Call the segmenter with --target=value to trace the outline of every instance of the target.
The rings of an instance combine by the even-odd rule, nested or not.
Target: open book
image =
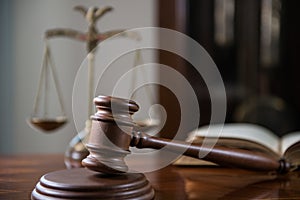
[[[186,141],[198,144],[209,144],[210,142],[218,146],[226,146],[232,148],[238,148],[245,149],[253,151],[258,151],[263,152],[272,156],[276,159],[284,159],[288,162],[291,163],[294,168],[298,168],[300,165],[300,131],[287,134],[280,138],[272,132],[264,127],[252,124],[236,123],[231,123],[233,124],[215,125],[202,127],[190,133]],[[209,162],[193,158],[191,158],[184,156],[182,156],[172,164],[179,165],[197,165],[214,164]]]

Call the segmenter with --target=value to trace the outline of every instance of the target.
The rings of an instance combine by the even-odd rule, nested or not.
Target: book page
[[[217,143],[212,143],[214,144],[213,148],[224,147],[232,149],[232,150],[237,149],[241,149],[248,150],[254,152],[259,152],[267,154],[277,160],[279,160],[281,156],[276,153],[269,148],[264,145],[259,144],[259,143],[248,140],[232,138],[227,138],[221,137],[223,138],[218,138]],[[199,165],[203,166],[204,165],[214,165],[216,164],[202,159],[193,158],[185,156],[181,156],[180,158],[176,160],[173,164],[176,165],[190,165],[188,166],[195,165]],[[194,145],[200,145],[200,147],[203,143],[203,137],[197,137],[193,142]],[[215,141],[215,138],[212,139]],[[207,141],[210,142],[210,139]]]
[[[194,141],[195,137],[201,137],[208,138],[212,137],[227,138],[234,138],[247,140],[255,142],[265,146],[274,152],[278,154],[280,153],[280,142],[279,137],[269,130],[261,126],[245,123],[226,123],[228,124],[224,124],[222,129],[221,128],[222,124],[217,124],[209,126],[205,126],[200,128],[195,131],[192,132],[187,139],[188,142]],[[221,129],[222,131],[220,132]]]
[[[291,146],[297,142],[299,142],[300,140],[300,132],[293,132],[283,136],[281,140],[281,154],[282,154]]]
[[[296,170],[300,170],[300,141],[299,141],[295,143],[294,143],[286,149],[283,156],[286,161],[290,164],[290,170],[292,171]]]
[[[252,124],[238,123],[227,124],[223,126],[219,124],[211,125],[209,129],[207,126],[202,127],[190,133],[186,141],[191,142],[195,142],[193,143],[202,145],[205,139],[207,143],[211,142],[218,146],[226,146],[232,148],[239,148],[257,151],[265,152],[275,157],[280,157],[279,150],[280,142],[279,138],[269,130],[260,126]],[[182,156],[172,164],[177,165],[216,165],[210,162],[198,159],[185,156]]]

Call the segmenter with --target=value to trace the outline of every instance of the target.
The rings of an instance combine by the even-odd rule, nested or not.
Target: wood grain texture
[[[184,167],[170,166],[154,172],[145,174],[155,191],[156,199],[176,199],[180,200],[185,199],[273,199],[300,199],[300,172],[294,172],[284,176],[277,176],[273,174],[249,171],[227,168],[222,168],[214,166]],[[0,199],[30,199],[30,195],[36,184],[42,175],[54,171],[64,169],[63,159],[63,155],[29,155],[7,156],[0,156]]]

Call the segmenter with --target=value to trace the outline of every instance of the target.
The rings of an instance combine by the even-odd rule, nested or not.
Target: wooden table
[[[146,176],[151,183],[156,193],[156,199],[240,199],[300,199],[300,172],[296,172],[283,176],[279,177],[273,174],[262,173],[246,171],[236,169],[222,168],[214,166],[188,167],[169,166],[158,171],[146,174]],[[31,192],[42,175],[49,172],[65,168],[62,155],[19,155],[17,156],[0,156],[0,199],[30,199]]]

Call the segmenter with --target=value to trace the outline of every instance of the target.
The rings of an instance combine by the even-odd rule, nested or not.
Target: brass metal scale
[[[58,28],[47,30],[45,33],[45,48],[42,66],[38,88],[34,104],[33,112],[28,121],[30,126],[44,133],[52,133],[60,128],[67,123],[67,118],[63,102],[63,95],[60,89],[58,78],[51,53],[49,43],[50,38],[65,37],[86,43],[88,64],[88,114],[84,129],[77,134],[70,142],[65,154],[65,163],[68,168],[81,167],[81,160],[85,158],[89,153],[82,142],[84,140],[88,137],[91,125],[91,121],[89,118],[93,113],[94,83],[94,79],[93,75],[95,67],[94,64],[95,54],[97,49],[97,45],[102,41],[112,36],[120,33],[120,36],[139,41],[141,37],[137,34],[135,35],[127,34],[122,30],[115,30],[99,33],[96,27],[96,21],[114,8],[110,7],[105,7],[101,8],[93,7],[87,8],[83,6],[76,6],[74,9],[82,14],[88,23],[88,28],[87,32],[83,32],[67,28]],[[54,83],[54,91],[57,95],[58,103],[60,109],[56,115],[49,115],[49,97],[50,95],[48,89],[52,79]],[[141,52],[138,48],[135,52],[133,67],[143,63]],[[148,126],[148,120],[140,121],[141,128]],[[135,85],[134,80],[132,80],[132,87]],[[151,91],[146,93],[150,95]],[[149,99],[154,99],[150,97]]]

